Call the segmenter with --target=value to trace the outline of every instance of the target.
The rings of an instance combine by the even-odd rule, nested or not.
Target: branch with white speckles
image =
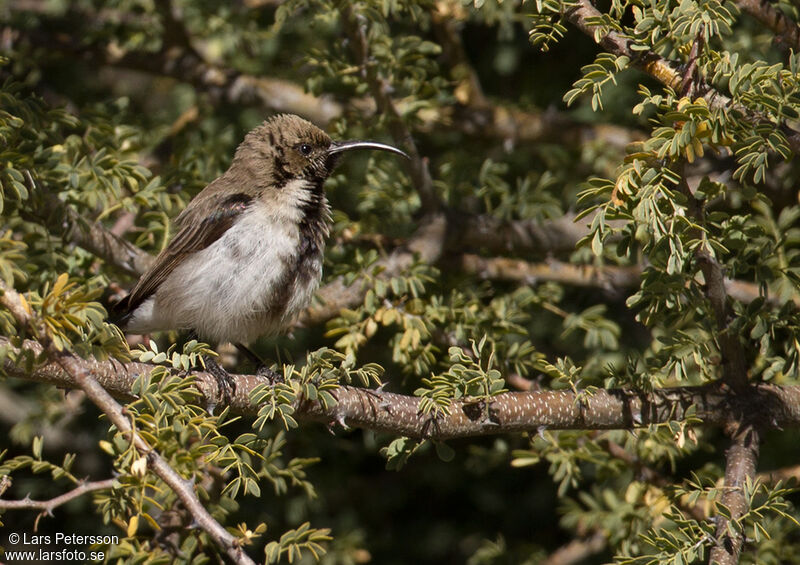
[[[521,432],[535,433],[543,429],[627,429],[684,419],[690,412],[708,425],[723,426],[747,414],[762,426],[787,428],[800,425],[800,386],[761,385],[746,397],[734,395],[729,390],[707,386],[663,389],[647,392],[618,389],[575,392],[569,391],[539,391],[502,393],[487,400],[473,398],[453,402],[447,415],[434,417],[420,412],[419,397],[342,385],[335,392],[338,403],[327,408],[315,402],[300,401],[294,406],[296,419],[363,428],[411,437],[441,439]],[[152,364],[73,359],[114,397],[131,399],[131,386],[138,375],[153,370]],[[12,355],[6,356],[2,368],[7,375],[30,380],[48,382],[60,387],[77,388],[72,378],[58,363],[48,362],[28,372],[23,362],[16,366],[11,359],[21,352],[7,338],[0,338],[0,348],[10,348]],[[236,375],[237,387],[230,404],[232,411],[252,416],[258,409],[249,402],[249,392],[262,381],[253,375]],[[216,381],[208,373],[196,373],[197,385],[206,402],[222,406],[225,400],[219,397]],[[34,353],[42,350],[37,342],[27,341],[21,347]]]

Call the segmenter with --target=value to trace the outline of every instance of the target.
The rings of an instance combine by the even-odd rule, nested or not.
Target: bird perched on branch
[[[359,149],[371,149],[389,151],[407,157],[403,152],[389,145],[367,141],[334,141],[318,127],[295,115],[277,115],[250,131],[237,149],[229,169],[200,192],[177,218],[177,233],[128,295],[113,307],[112,320],[126,332],[141,334],[164,330],[188,330],[210,343],[232,342],[251,355],[245,346],[260,336],[280,332],[307,306],[321,279],[324,243],[329,231],[330,212],[323,186],[344,152]]]

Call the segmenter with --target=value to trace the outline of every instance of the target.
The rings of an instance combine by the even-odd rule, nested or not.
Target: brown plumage
[[[386,150],[405,155],[391,146],[370,142],[335,142],[319,128],[297,116],[280,114],[247,133],[227,171],[198,194],[176,220],[177,233],[127,297],[115,306],[116,321],[126,332],[141,333],[174,329],[192,330],[201,338],[216,342],[249,343],[260,335],[279,332],[307,305],[321,278],[324,243],[329,227],[329,209],[322,187],[344,151],[362,148]]]

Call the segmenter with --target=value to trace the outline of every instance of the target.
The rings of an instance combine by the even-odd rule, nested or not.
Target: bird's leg
[[[256,374],[258,377],[267,379],[271,386],[284,381],[283,380],[283,376],[269,368],[263,359],[243,344],[237,343],[234,345],[249,359],[256,365]]]
[[[236,383],[232,376],[217,362],[216,358],[210,355],[203,355],[202,358],[206,371],[215,378],[220,396],[224,401],[226,405],[230,405],[236,390]],[[188,338],[189,341],[194,340],[201,341],[199,335],[194,331],[190,331]],[[211,402],[208,407],[209,412],[213,413],[215,405]]]
[[[203,360],[206,370],[215,378],[220,396],[224,399],[226,405],[230,405],[236,390],[236,383],[232,376],[218,363],[214,357],[207,355],[203,355]],[[213,413],[214,406],[212,404],[208,411]]]

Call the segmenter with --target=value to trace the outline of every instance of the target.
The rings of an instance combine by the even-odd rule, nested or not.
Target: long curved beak
[[[338,154],[349,150],[366,149],[388,151],[402,156],[409,159],[409,156],[401,150],[389,145],[377,142],[367,141],[353,140],[351,141],[333,142],[328,150],[328,155]]]

